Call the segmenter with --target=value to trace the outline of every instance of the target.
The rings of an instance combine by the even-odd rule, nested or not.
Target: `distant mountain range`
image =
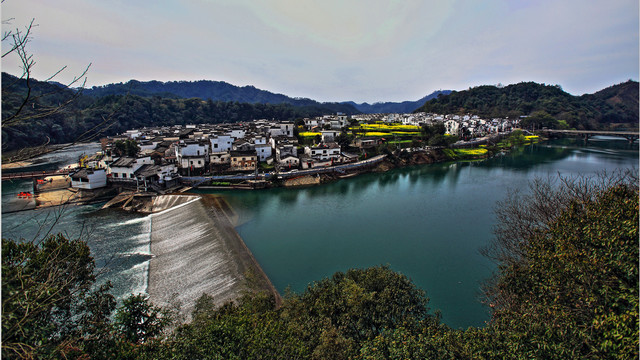
[[[197,98],[215,101],[233,102],[257,104],[290,104],[296,106],[304,106],[325,107],[337,112],[348,114],[363,113],[409,113],[415,110],[429,100],[435,98],[441,94],[450,94],[449,90],[437,91],[416,101],[394,102],[383,102],[371,104],[366,103],[358,104],[352,101],[347,101],[339,103],[333,102],[320,102],[306,98],[294,98],[281,94],[274,93],[251,86],[237,86],[221,81],[202,80],[198,81],[173,81],[167,82],[153,81],[143,82],[135,80],[131,80],[125,83],[118,83],[85,89],[84,94],[93,97],[101,97],[109,95],[121,95],[128,94],[146,97],[159,96],[165,98]]]
[[[419,100],[394,103],[357,104],[353,102],[335,103],[323,103],[308,99],[294,98],[261,90],[251,86],[239,87],[223,82],[208,81],[163,83],[157,81],[145,82],[131,81],[125,84],[114,84],[88,89],[79,94],[56,83],[30,80],[31,92],[29,101],[23,103],[28,91],[26,81],[2,72],[2,152],[49,143],[53,144],[84,140],[92,140],[147,126],[168,126],[178,124],[189,124],[246,122],[256,119],[294,120],[340,112],[347,114],[376,112],[383,113],[406,113],[414,110],[444,114],[453,113],[471,113],[486,117],[519,116],[543,112],[558,120],[563,120],[562,126],[581,129],[638,129],[638,82],[630,81],[604,89],[593,94],[574,96],[565,92],[559,87],[530,82],[511,85],[505,87],[481,86],[464,91],[439,91]],[[8,124],[5,122],[18,112],[23,120]]]
[[[438,90],[416,101],[392,102],[379,102],[372,104],[365,103],[359,104],[352,101],[344,102],[345,104],[349,104],[353,106],[362,113],[410,113],[422,106],[428,101],[436,98],[441,95],[447,95],[451,93],[451,90]]]

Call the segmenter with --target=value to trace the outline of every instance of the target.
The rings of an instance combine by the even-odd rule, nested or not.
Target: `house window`
[[[190,164],[193,165],[193,161],[190,161]]]
[[[218,143],[214,144],[214,148],[218,148],[218,144],[216,144]]]
[[[198,163],[199,166],[201,163],[201,161],[199,159],[197,163]]]
[[[115,179],[116,178],[118,177],[118,173],[112,173],[112,175]]]
[[[127,178],[127,173],[123,173],[122,176],[122,178]]]

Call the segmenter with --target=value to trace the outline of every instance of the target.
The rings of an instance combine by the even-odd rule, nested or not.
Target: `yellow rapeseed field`
[[[487,149],[483,148],[476,148],[472,149],[454,149],[454,150],[457,155],[464,156],[478,156],[485,155],[488,151]]]

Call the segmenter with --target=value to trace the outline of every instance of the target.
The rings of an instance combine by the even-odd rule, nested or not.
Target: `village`
[[[508,132],[518,125],[518,119],[483,119],[476,115],[445,115],[417,113],[412,114],[366,114],[349,116],[338,114],[298,120],[294,122],[259,120],[247,123],[233,123],[154,127],[128,130],[120,135],[101,139],[101,151],[81,157],[77,171],[69,174],[71,188],[90,191],[110,186],[142,192],[164,193],[178,189],[186,184],[232,185],[227,180],[255,180],[251,188],[256,188],[256,180],[260,179],[263,188],[267,178],[318,173],[333,169],[345,173],[342,169],[371,165],[370,158],[382,159],[379,147],[385,144],[401,151],[424,151],[430,147],[421,141],[423,125],[443,124],[447,136],[456,140],[455,147],[488,135]]]

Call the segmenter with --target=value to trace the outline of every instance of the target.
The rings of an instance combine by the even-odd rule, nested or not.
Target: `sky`
[[[27,48],[36,62],[32,76],[39,80],[47,79],[61,68],[68,67],[53,79],[65,83],[77,76],[91,63],[85,84],[90,87],[136,79],[142,81],[217,80],[240,86],[248,85],[294,97],[305,97],[320,101],[349,101],[364,102],[417,100],[438,89],[461,90],[480,85],[508,84],[529,81],[562,86],[565,91],[575,95],[594,92],[629,79],[639,80],[639,0],[449,0],[445,1],[383,0],[134,0],[4,0],[0,6],[3,34],[10,30],[23,29],[33,18],[36,25]],[[2,70],[18,76],[21,72],[16,56],[8,55],[2,58]],[[2,41],[3,54],[10,45]]]

